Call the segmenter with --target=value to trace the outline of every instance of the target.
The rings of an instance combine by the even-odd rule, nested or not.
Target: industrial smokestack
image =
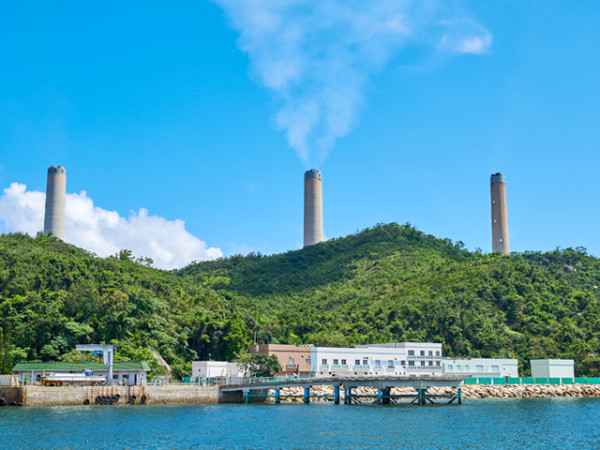
[[[304,246],[312,245],[324,241],[323,228],[322,199],[322,176],[320,172],[314,168],[305,172],[304,195]]]
[[[491,174],[491,197],[492,227],[493,252],[501,252],[504,254],[510,254],[509,243],[509,238],[507,212],[505,181],[505,177],[500,173]]]
[[[66,187],[66,169],[62,166],[51,166],[48,170],[45,207],[44,230],[46,234],[51,233],[59,239],[64,240],[65,203]]]

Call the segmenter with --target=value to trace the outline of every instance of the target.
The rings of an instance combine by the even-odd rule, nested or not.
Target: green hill
[[[530,358],[557,357],[574,358],[578,375],[600,375],[598,357],[600,350],[600,260],[587,255],[583,248],[509,255],[472,253],[448,240],[440,240],[406,225],[388,224],[296,251],[270,256],[256,254],[194,264],[175,272],[160,271],[132,261],[127,251],[116,257],[102,259],[46,236],[7,235],[0,237],[0,326],[4,332],[4,355],[12,355],[14,360],[71,358],[69,352],[77,342],[116,342],[122,358],[142,358],[151,344],[180,374],[185,373],[192,358],[229,359],[256,339],[260,342],[342,345],[411,340],[443,342],[446,355],[469,356],[498,356],[512,353],[526,364]]]

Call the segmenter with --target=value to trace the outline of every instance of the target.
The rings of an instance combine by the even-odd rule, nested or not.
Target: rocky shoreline
[[[462,386],[462,399],[504,398],[545,398],[568,397],[576,398],[595,397],[600,397],[600,385],[585,385],[581,384],[563,385],[468,385]],[[281,403],[303,403],[303,387],[287,387],[280,390]],[[311,398],[311,402],[333,402],[334,391],[332,386],[313,386],[311,390],[311,396],[332,396],[323,398]],[[443,395],[456,394],[456,389],[445,387],[428,388],[427,395]],[[353,395],[377,397],[377,389],[366,387],[353,388]],[[391,395],[418,395],[415,389],[402,387],[391,389]],[[274,403],[274,399],[270,397],[265,400],[270,403]],[[343,402],[344,396],[342,388],[339,393]],[[274,391],[269,389],[269,395],[274,395]]]

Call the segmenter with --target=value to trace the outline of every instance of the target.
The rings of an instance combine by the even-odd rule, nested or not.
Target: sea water
[[[465,400],[462,405],[427,406],[302,404],[260,405],[256,404],[167,406],[150,406],[10,407],[0,408],[0,448],[208,448],[239,449],[267,448],[280,449],[346,448],[512,448],[600,448],[600,399],[554,399]]]

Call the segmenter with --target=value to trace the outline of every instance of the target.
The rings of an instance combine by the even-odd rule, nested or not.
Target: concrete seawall
[[[171,385],[167,386],[73,386],[52,387],[36,386],[12,387],[0,387],[0,398],[4,398],[6,403],[15,402],[20,403],[25,406],[43,406],[101,404],[196,404],[217,403],[219,399],[218,387],[214,386],[205,387],[192,385],[190,386]]]
[[[163,404],[203,404],[237,402],[243,402],[243,397],[241,391],[220,396],[218,386],[170,385],[168,386],[135,386],[57,387],[30,386],[22,387],[0,387],[0,398],[4,399],[6,404],[13,402],[28,406],[59,406],[94,404],[140,405]],[[600,397],[600,385],[572,385],[468,385],[462,387],[462,399],[495,398],[541,398],[564,397]],[[287,387],[281,389],[282,403],[302,402],[303,389],[299,387]],[[333,386],[313,386],[310,395],[331,395],[331,398],[311,399],[311,402],[333,402]],[[357,387],[353,394],[377,396],[377,390],[369,387]],[[454,390],[444,387],[428,388],[428,394],[451,394]],[[393,388],[391,394],[396,395],[417,393],[411,388]],[[272,390],[268,391],[264,390],[260,394],[275,394]],[[265,402],[274,403],[274,398],[267,398]],[[288,396],[298,396],[295,398],[285,398]],[[344,399],[343,389],[340,397]]]

